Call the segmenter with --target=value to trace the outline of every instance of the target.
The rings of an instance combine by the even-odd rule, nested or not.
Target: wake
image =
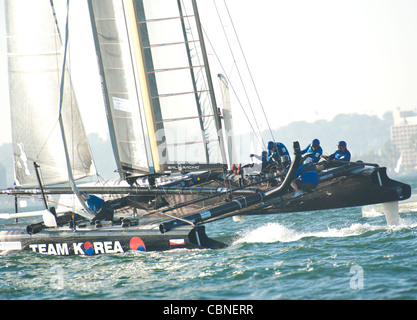
[[[263,243],[286,242],[293,242],[298,241],[304,238],[312,237],[321,238],[338,238],[355,236],[359,236],[365,233],[369,232],[389,230],[398,230],[404,228],[413,228],[417,227],[417,222],[400,219],[400,224],[396,226],[378,225],[372,225],[368,223],[360,224],[362,223],[355,223],[347,227],[335,228],[328,227],[328,229],[324,231],[310,232],[296,231],[278,223],[269,223],[255,229],[241,232],[238,238],[234,242],[234,244],[249,243]]]

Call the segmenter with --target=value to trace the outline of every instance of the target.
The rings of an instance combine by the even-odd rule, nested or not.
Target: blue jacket
[[[335,160],[350,161],[351,157],[351,156],[350,152],[346,149],[343,151],[339,151],[339,150],[329,156],[329,160]]]
[[[105,202],[104,200],[98,197],[93,195],[89,195],[90,199],[86,199],[87,204],[92,211],[94,212],[98,212],[103,206]]]
[[[316,150],[313,150],[311,144],[310,145],[305,148],[305,149],[301,151],[301,154],[310,153],[312,153],[312,155],[311,157],[313,161],[313,163],[317,163],[320,159],[320,156],[324,153],[320,145]]]
[[[274,151],[274,152],[268,149],[267,157],[267,161],[272,161],[273,156],[277,154],[277,155],[281,157],[285,155],[287,155],[289,159],[290,162],[291,160],[291,158],[287,149],[283,143],[277,142],[276,145],[276,151]]]
[[[318,176],[316,168],[314,164],[310,163],[303,165],[299,167],[295,175],[295,178],[301,177],[300,178],[303,182],[307,182],[313,184],[318,185]]]

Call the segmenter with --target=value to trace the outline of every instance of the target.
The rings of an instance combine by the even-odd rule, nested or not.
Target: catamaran
[[[257,167],[252,164],[233,164],[232,123],[228,100],[227,79],[221,75],[223,110],[218,109],[196,0],[87,0],[92,32],[113,154],[121,180],[79,184],[80,179],[97,174],[78,106],[68,61],[68,15],[63,23],[56,13],[56,7],[63,0],[5,0],[9,85],[15,172],[15,185],[1,192],[17,198],[29,195],[43,197],[44,209],[39,211],[3,213],[0,218],[16,220],[0,225],[0,252],[5,253],[23,250],[55,255],[86,255],[122,253],[131,250],[149,251],[182,248],[222,248],[227,245],[206,236],[204,223],[235,216],[288,213],[384,203],[395,212],[395,204],[410,197],[411,189],[409,185],[389,179],[386,169],[375,164],[359,162],[339,163],[337,167],[321,171],[319,175],[320,184],[313,191],[294,198],[290,184],[303,160],[298,142],[294,141],[292,162],[279,160]],[[84,199],[95,195],[103,198],[110,215],[98,220]],[[22,222],[29,217],[39,217],[37,222]],[[52,205],[51,199],[59,195],[58,205]],[[396,214],[389,216],[389,223],[396,223]],[[30,12],[22,21],[22,12]]]

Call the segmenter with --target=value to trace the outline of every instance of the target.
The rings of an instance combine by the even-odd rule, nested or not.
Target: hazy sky
[[[271,126],[278,127],[297,120],[313,121],[319,119],[331,119],[338,113],[363,113],[373,115],[381,115],[398,107],[405,109],[417,109],[417,1],[413,0],[267,0],[226,0],[230,12],[260,97]],[[0,144],[11,141],[8,109],[4,27],[1,23],[4,19],[0,14],[0,108],[1,112],[0,127]],[[99,85],[90,79],[87,83],[85,69],[78,76],[80,87],[88,87],[88,94],[78,97],[83,112],[90,116],[94,113],[96,118],[93,124],[85,124],[89,132],[101,130],[98,124],[104,117],[104,112],[95,108],[100,106]],[[215,52],[229,54],[221,30],[214,26],[219,22],[212,0],[199,0],[200,12],[204,28],[209,36],[210,41],[221,46]],[[234,80],[238,74],[230,57],[224,61],[225,71],[220,70],[212,49],[207,44],[213,75],[224,72]],[[81,10],[84,0],[72,0],[72,5],[82,5],[77,10],[77,29],[72,34],[80,38],[88,36],[81,22],[87,13]],[[236,100],[232,98],[236,128],[238,132],[249,127],[238,120],[241,109]],[[87,66],[94,64],[94,57],[88,57],[85,52],[80,52]],[[232,27],[230,21],[223,20],[225,30],[230,34]],[[225,13],[223,0],[216,0],[219,11]],[[240,91],[239,101],[246,105],[246,96]],[[244,67],[237,52],[235,59]],[[253,99],[252,106],[258,106],[258,99]],[[245,80],[250,87],[250,80],[245,74]],[[0,0],[1,9],[5,0]],[[76,60],[76,52],[71,58]],[[84,44],[84,51],[89,47]]]

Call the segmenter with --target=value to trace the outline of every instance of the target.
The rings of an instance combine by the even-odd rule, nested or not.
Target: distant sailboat
[[[403,156],[401,155],[397,162],[396,166],[394,170],[396,173],[399,173],[401,169],[401,167]]]
[[[168,250],[174,248],[222,248],[225,244],[207,237],[203,223],[238,215],[269,214],[326,209],[402,200],[410,197],[410,186],[387,178],[385,169],[373,164],[355,163],[339,163],[339,167],[321,172],[319,187],[314,191],[293,199],[290,184],[303,160],[298,143],[294,142],[294,158],[290,166],[275,162],[263,165],[260,171],[248,170],[253,164],[236,164],[233,143],[231,113],[227,100],[226,79],[219,78],[223,84],[224,111],[217,108],[196,0],[87,0],[113,153],[121,181],[87,184],[75,183],[81,178],[95,175],[96,171],[78,108],[67,59],[68,22],[58,23],[55,5],[64,2],[56,0],[5,0],[15,171],[15,186],[2,192],[17,197],[23,195],[43,195],[45,210],[35,212],[5,213],[0,218],[14,219],[31,216],[41,216],[40,222],[28,224],[16,223],[0,227],[0,249],[5,252],[22,250],[61,255],[85,255],[124,252],[128,250]],[[105,204],[111,215],[99,220],[82,199],[92,195],[99,195],[110,201]],[[74,205],[54,207],[47,201],[50,194],[61,195]]]

